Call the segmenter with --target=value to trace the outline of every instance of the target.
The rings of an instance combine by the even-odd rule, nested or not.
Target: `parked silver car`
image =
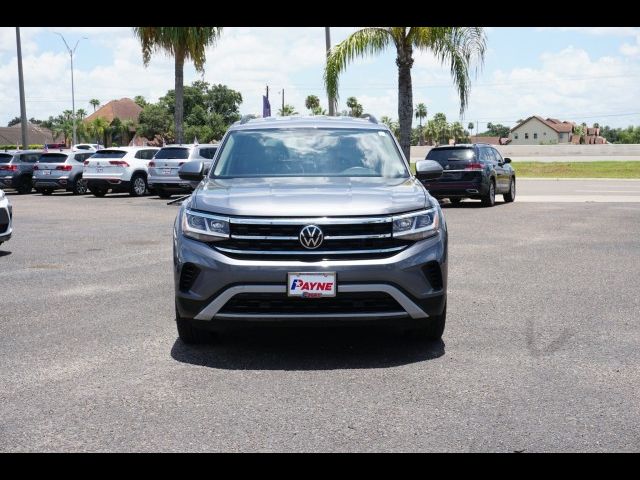
[[[85,194],[87,191],[87,186],[82,177],[83,173],[83,162],[88,158],[92,156],[95,152],[86,150],[72,151],[47,152],[42,154],[38,163],[34,166],[32,179],[33,185],[36,191],[45,195],[50,195],[54,190],[61,189],[72,192],[75,194]]]
[[[161,148],[155,155],[153,159],[149,164],[148,173],[148,185],[151,190],[152,187],[161,198],[170,198],[173,193],[189,193],[197,186],[198,182],[188,182],[180,179],[178,175],[178,170],[180,166],[189,161],[202,161],[205,165],[205,170],[209,168],[219,144],[182,144],[180,145],[169,145]]]
[[[13,230],[12,225],[12,206],[9,200],[5,195],[4,191],[0,189],[0,245],[10,239]]]

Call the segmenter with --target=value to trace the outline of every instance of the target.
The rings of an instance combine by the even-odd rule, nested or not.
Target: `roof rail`
[[[372,115],[367,113],[363,113],[360,118],[364,118],[368,119],[371,123],[377,124],[379,123],[377,119]]]
[[[253,119],[258,118],[255,114],[249,114],[243,116],[240,121],[240,124],[244,124]]]

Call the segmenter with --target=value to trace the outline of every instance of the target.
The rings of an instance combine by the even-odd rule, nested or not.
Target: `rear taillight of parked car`
[[[85,160],[83,163],[84,166],[88,166],[89,164],[89,160]]]
[[[484,165],[481,163],[469,163],[465,168],[465,170],[483,170]]]
[[[72,166],[70,165],[60,165],[62,166],[58,166],[57,165],[56,170],[68,171],[70,171],[72,170]]]
[[[148,164],[149,167],[154,167],[156,166],[154,161],[150,161]]]
[[[18,168],[17,165],[0,165],[0,170],[13,171],[17,171]]]
[[[113,160],[108,162],[110,163],[110,164],[115,166],[124,167],[129,167],[129,165],[126,161],[118,160]]]

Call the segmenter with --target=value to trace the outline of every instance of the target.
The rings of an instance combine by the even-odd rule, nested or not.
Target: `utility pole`
[[[21,117],[21,126],[22,146],[23,150],[28,148],[27,129],[27,121],[24,86],[23,72],[21,48],[20,27],[16,27],[16,36],[17,50],[18,64],[19,86]]]
[[[87,39],[87,37],[83,37],[77,41],[73,49],[70,48],[62,34],[54,32],[61,37],[70,55],[71,61],[71,70],[72,92],[72,105],[73,119],[72,117],[73,125],[73,145],[77,144],[76,127],[75,101],[74,92],[74,86],[73,63],[73,56],[77,47],[79,43],[82,39]]]
[[[326,51],[327,59],[329,56],[331,47],[330,32],[330,27],[325,27],[325,33]],[[328,99],[329,105],[329,116],[334,116],[335,114],[335,99],[331,96],[330,95]]]
[[[285,107],[284,94],[284,87],[282,90],[282,114],[284,117],[285,110],[284,112]]]

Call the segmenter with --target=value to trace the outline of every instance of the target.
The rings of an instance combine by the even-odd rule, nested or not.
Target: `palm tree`
[[[467,129],[468,128],[472,133],[475,127],[474,123],[469,121]]]
[[[76,117],[81,121],[86,117],[87,113],[84,109],[78,109],[76,112]]]
[[[289,116],[296,115],[299,113],[295,111],[295,107],[289,104],[287,104],[283,106],[285,107],[280,109],[279,108],[278,114],[281,116]]]
[[[420,145],[424,145],[424,141],[422,123],[422,119],[427,117],[427,106],[423,103],[419,103],[416,107],[415,115],[418,120],[419,118],[419,132],[420,130],[419,143]]]
[[[94,112],[96,111],[97,106],[101,105],[99,100],[94,98],[89,101],[89,104],[93,106]]]
[[[460,140],[464,139],[465,135],[465,131],[461,123],[457,121],[451,124],[450,129],[451,136],[454,140],[455,143],[460,143]]]
[[[141,42],[144,65],[148,66],[152,53],[159,50],[163,50],[173,56],[175,61],[175,109],[174,114],[176,139],[176,143],[183,143],[183,129],[184,95],[183,80],[185,60],[192,60],[197,72],[204,73],[204,64],[206,60],[205,48],[216,43],[222,31],[222,27],[134,27],[134,33]]]
[[[363,113],[363,109],[362,105],[358,103],[357,98],[352,96],[348,98],[346,104],[350,111],[349,115],[353,117],[359,118],[362,114]]]
[[[107,136],[109,127],[109,123],[106,119],[102,117],[98,117],[92,121],[87,125],[87,130],[88,134],[95,138],[96,143],[100,143],[100,139],[104,140],[102,145],[107,146]]]
[[[326,64],[324,75],[325,84],[329,97],[338,98],[338,80],[341,73],[345,70],[348,63],[358,57],[382,52],[392,44],[396,50],[396,64],[398,68],[398,110],[400,130],[400,144],[406,157],[410,157],[410,146],[413,102],[411,72],[414,49],[432,52],[444,64],[449,64],[454,83],[459,93],[462,114],[466,108],[469,94],[470,80],[469,76],[471,64],[476,58],[483,62],[486,41],[483,27],[371,27],[359,30],[331,49]]]
[[[320,105],[320,101],[318,97],[314,95],[310,95],[306,97],[305,103],[305,107],[309,110],[311,111],[312,115],[316,115],[319,109]]]

